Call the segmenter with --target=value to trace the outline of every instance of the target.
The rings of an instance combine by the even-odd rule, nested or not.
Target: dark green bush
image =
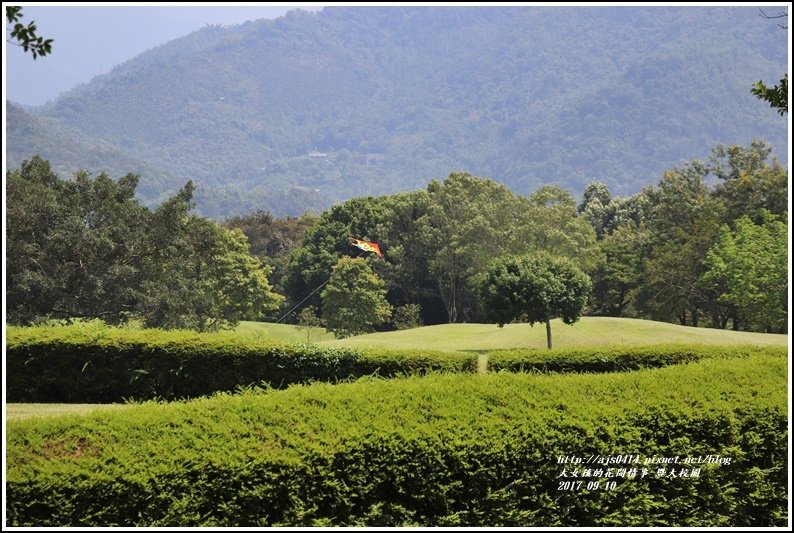
[[[168,399],[187,398],[254,385],[284,388],[291,384],[318,381],[334,382],[375,374],[386,377],[441,371],[473,371],[476,366],[476,356],[414,351],[378,351],[298,345],[265,343],[232,333],[204,334],[181,331],[140,330],[84,325],[72,326],[19,328],[8,327],[6,351],[7,379],[6,400],[10,402],[42,402],[97,403],[157,398]]]
[[[524,349],[496,350],[488,352],[488,370],[494,372],[503,370],[514,372],[582,372],[593,373],[626,371],[665,366],[696,361],[706,358],[739,358],[761,353],[783,357],[787,357],[787,347],[781,347],[690,345],[654,345],[650,346],[618,346],[549,350],[528,350]]]
[[[785,526],[787,522],[787,360],[763,354],[734,359],[710,359],[666,368],[596,375],[443,374],[392,380],[372,379],[337,385],[322,383],[267,393],[250,391],[168,404],[149,403],[91,415],[42,418],[7,423],[6,511],[9,526],[437,526]],[[632,453],[643,457],[730,457],[730,465],[702,464],[700,476],[672,478],[638,474],[634,479],[618,478],[614,490],[559,490],[563,466],[557,456],[607,457]]]

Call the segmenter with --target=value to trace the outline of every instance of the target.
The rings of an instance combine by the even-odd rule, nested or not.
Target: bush
[[[741,358],[760,353],[783,357],[787,357],[787,347],[727,346],[687,345],[656,345],[649,346],[605,347],[535,351],[531,350],[496,350],[488,352],[488,371],[535,372],[585,372],[590,373],[617,372],[659,367],[697,361],[706,358]]]
[[[8,402],[42,402],[97,403],[158,398],[165,399],[189,398],[254,385],[282,388],[292,384],[319,381],[335,382],[375,374],[386,377],[440,371],[474,371],[477,357],[433,352],[356,350],[344,348],[324,348],[312,345],[268,344],[230,333],[201,334],[185,331],[142,330],[102,327],[90,323],[70,326],[21,328],[9,327],[7,331],[6,361],[7,379],[6,398]]]
[[[766,355],[752,355],[744,359],[709,359],[694,364],[622,374],[533,376],[528,374],[438,375],[392,380],[373,379],[334,386],[322,383],[267,393],[249,391],[164,405],[152,403],[91,415],[33,419],[7,423],[7,522],[13,526],[561,526],[785,526],[787,521],[787,360]],[[600,478],[599,490],[564,489],[563,467],[571,476],[571,464],[558,462],[561,456],[577,457],[607,471],[607,458],[628,454],[641,456],[635,478],[615,476],[616,487],[605,490],[606,478],[580,477],[584,484]],[[710,456],[730,459],[730,464],[703,461],[698,476],[658,476],[658,464],[644,465],[649,458],[704,458]]]
[[[421,309],[419,304],[408,304],[394,308],[392,320],[392,325],[397,330],[402,330],[415,328],[422,326],[421,315]]]

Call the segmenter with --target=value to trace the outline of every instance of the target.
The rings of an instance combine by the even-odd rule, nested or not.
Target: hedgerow
[[[337,385],[321,383],[268,392],[247,391],[167,404],[149,402],[120,411],[9,422],[7,426],[7,521],[14,526],[594,526],[784,526],[787,521],[787,359],[762,353],[734,359],[705,359],[694,363],[627,373],[535,375],[523,373],[443,374],[387,380],[371,378]],[[605,490],[606,477],[572,477],[571,463],[559,463],[559,457],[607,458],[637,454],[642,460],[634,477],[613,477],[616,487]],[[658,475],[657,469],[667,464],[644,464],[645,458],[702,458],[707,456],[729,458],[729,464],[702,462],[697,476]],[[565,481],[583,480],[585,488],[560,490]],[[587,482],[598,480],[601,488],[587,490]]]
[[[253,338],[230,333],[200,334],[192,332],[114,328],[89,324],[52,327],[7,327],[6,362],[7,379],[6,400],[12,402],[101,403],[158,398],[163,399],[189,398],[256,385],[282,389],[291,384],[318,381],[336,382],[368,375],[377,375],[387,377],[443,371],[473,371],[476,367],[476,356],[411,350],[377,351],[262,342]]]
[[[772,356],[787,357],[787,347],[765,346],[722,346],[676,344],[670,345],[592,347],[584,348],[548,350],[534,350],[520,349],[494,350],[488,352],[488,371],[535,372],[585,372],[589,373],[618,372],[659,367],[701,360],[707,358],[743,358],[753,354],[768,354]]]

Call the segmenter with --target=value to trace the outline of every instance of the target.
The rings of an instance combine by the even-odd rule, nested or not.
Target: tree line
[[[613,196],[603,183],[590,182],[579,202],[561,187],[547,185],[524,197],[493,181],[458,171],[417,191],[347,200],[318,215],[278,218],[262,211],[216,223],[191,213],[193,188],[190,183],[154,210],[143,206],[133,197],[138,178],[130,174],[116,181],[103,174],[93,178],[83,171],[68,181],[55,176],[46,161],[36,158],[7,173],[7,322],[28,323],[47,318],[99,317],[113,324],[134,318],[150,326],[207,329],[227,327],[246,319],[324,324],[338,335],[445,322],[548,321],[548,312],[571,322],[582,312],[593,315],[636,317],[700,326],[785,333],[787,326],[787,174],[762,141],[746,146],[716,146],[709,161],[692,161],[664,172],[657,184],[630,196]],[[499,271],[523,276],[524,281],[565,277],[576,282],[576,295],[557,287],[556,303],[567,297],[573,307],[536,313],[540,302],[524,284],[523,305],[508,311],[494,291],[510,285],[497,281]],[[384,257],[363,253],[349,244],[349,237],[378,242]]]
[[[93,178],[86,172],[78,172],[72,180],[61,179],[53,173],[47,161],[35,157],[16,170],[7,172],[7,225],[6,280],[7,322],[24,324],[49,319],[97,318],[113,324],[136,320],[147,326],[209,330],[231,326],[244,318],[253,319],[278,306],[284,298],[274,292],[267,278],[271,269],[249,253],[247,239],[241,231],[228,229],[210,220],[191,214],[194,187],[191,182],[154,210],[142,206],[134,196],[139,177],[129,174],[115,181],[103,173]]]

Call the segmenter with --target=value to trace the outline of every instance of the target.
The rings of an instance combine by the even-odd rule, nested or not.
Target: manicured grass
[[[17,420],[35,417],[91,413],[98,410],[113,410],[127,407],[127,404],[72,404],[50,403],[12,403],[6,405],[6,420]]]
[[[745,345],[760,345],[787,346],[788,335],[766,334],[691,327],[638,319],[599,317],[585,317],[571,326],[563,324],[560,320],[552,320],[553,348],[561,348],[670,344]],[[546,349],[546,334],[544,325],[509,324],[501,328],[493,324],[445,324],[393,332],[379,333],[342,339],[320,341],[323,345],[354,347],[378,347],[394,349],[424,349],[458,351],[481,351],[516,348]]]
[[[263,341],[276,342],[303,343],[307,343],[307,331],[294,325],[247,321],[241,321],[234,332],[255,337]],[[323,328],[311,328],[308,337],[309,342],[314,342],[335,339],[334,335],[328,332]]]

